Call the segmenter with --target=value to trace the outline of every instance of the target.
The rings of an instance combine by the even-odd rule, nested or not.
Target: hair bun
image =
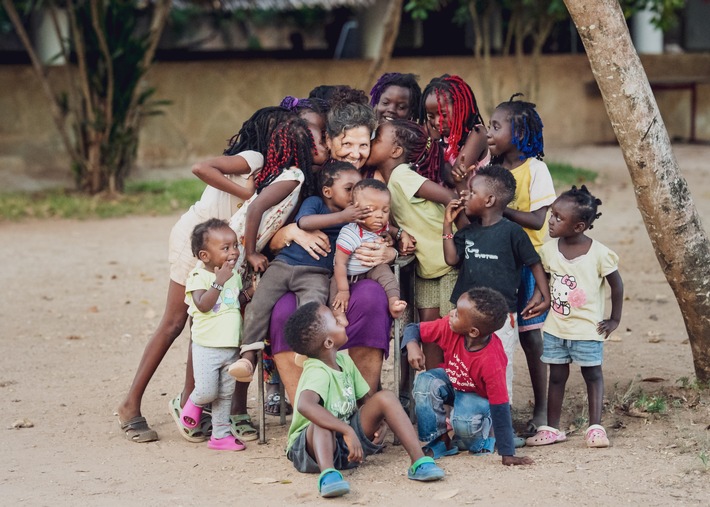
[[[289,95],[289,96],[284,97],[280,104],[280,107],[282,107],[289,110],[289,111],[293,111],[299,103],[299,99],[295,97]]]
[[[364,91],[347,86],[339,86],[334,92],[330,100],[331,100],[332,107],[336,107],[350,103],[363,104],[368,105],[369,103],[367,95]]]

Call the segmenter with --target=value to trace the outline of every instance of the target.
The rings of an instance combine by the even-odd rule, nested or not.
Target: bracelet
[[[395,241],[399,241],[401,238],[404,232],[402,228],[400,228],[397,233],[395,237]]]
[[[243,290],[241,293],[248,304],[251,300],[253,298],[249,296],[246,290]]]
[[[224,288],[224,286],[219,284],[215,282],[213,282],[211,283],[211,287],[212,287],[218,290],[218,291],[222,291]]]
[[[442,238],[445,240],[449,240],[454,238],[454,234],[450,233],[448,234],[442,234]]]

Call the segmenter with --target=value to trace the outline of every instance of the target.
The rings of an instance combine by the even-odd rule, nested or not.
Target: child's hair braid
[[[298,98],[291,96],[287,96],[280,102],[280,107],[298,115],[299,115],[303,112],[311,111],[318,114],[323,115],[327,114],[330,107],[329,103],[325,100],[316,97],[310,98]]]
[[[355,171],[359,173],[358,169],[351,163],[344,161],[340,161],[333,159],[331,159],[325,163],[318,172],[318,177],[319,193],[322,193],[323,186],[332,187],[335,181],[338,177],[339,173],[346,171]]]
[[[543,124],[539,115],[535,109],[536,105],[532,103],[520,100],[513,100],[517,97],[524,96],[520,93],[515,93],[509,100],[498,105],[496,109],[503,109],[510,112],[512,143],[521,153],[520,159],[523,160],[534,157],[540,160],[544,158]]]
[[[398,86],[409,90],[409,102],[410,120],[418,121],[420,116],[419,107],[421,100],[422,92],[417,80],[417,76],[410,73],[405,74],[393,72],[384,74],[380,77],[372,88],[370,92],[371,99],[369,104],[374,108],[379,102],[382,94],[389,86]]]
[[[473,130],[478,131],[479,125],[483,124],[474,93],[468,84],[459,76],[446,74],[431,80],[422,93],[422,98],[420,102],[419,120],[423,125],[427,117],[425,104],[427,96],[433,93],[436,95],[439,115],[447,120],[449,127],[448,145],[445,151],[445,157],[448,159],[457,157],[469,133]],[[446,114],[447,110],[447,101],[450,107],[449,111],[450,117]]]
[[[199,252],[204,249],[204,244],[211,230],[217,230],[225,228],[229,228],[229,223],[224,220],[215,218],[212,218],[195,226],[191,235],[191,249],[194,256],[198,257]]]
[[[297,167],[303,172],[305,180],[301,194],[304,198],[311,195],[315,192],[314,178],[312,170],[312,164],[315,142],[306,122],[299,118],[293,117],[278,127],[272,134],[268,149],[264,166],[255,178],[256,190],[258,194],[284,171],[292,167]]]
[[[601,200],[592,195],[584,184],[578,189],[574,184],[571,189],[561,194],[557,199],[568,199],[575,203],[577,210],[577,218],[587,224],[587,229],[593,229],[593,222],[602,215],[598,211],[598,207],[602,204]]]
[[[396,142],[404,151],[406,162],[412,165],[413,169],[418,173],[434,182],[441,183],[441,177],[440,170],[442,161],[440,145],[432,140],[425,127],[409,120],[397,119],[393,119],[388,122],[394,128]]]
[[[280,124],[294,116],[295,114],[284,108],[271,106],[259,109],[247,120],[243,124],[239,132],[232,137],[228,142],[227,148],[223,152],[224,155],[234,155],[246,150],[252,150],[260,152],[265,156],[268,149],[271,136],[275,128]]]

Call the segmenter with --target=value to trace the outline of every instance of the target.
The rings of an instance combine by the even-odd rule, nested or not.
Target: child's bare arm
[[[333,275],[335,279],[338,292],[333,302],[333,309],[340,310],[346,312],[348,307],[350,292],[347,276],[347,265],[350,255],[340,249],[336,249],[335,254],[334,267],[334,271]]]
[[[460,199],[452,199],[447,205],[445,211],[443,223],[443,229],[442,233],[444,258],[447,265],[453,266],[457,265],[460,261],[453,238],[453,223],[459,214],[460,215],[464,208]]]
[[[246,214],[245,221],[246,219],[244,238],[245,256],[247,260],[256,272],[264,272],[268,264],[266,257],[256,251],[256,239],[263,214],[270,208],[280,202],[290,194],[298,185],[298,181],[280,181],[268,185],[249,205]]]
[[[445,206],[453,199],[458,198],[458,193],[452,189],[448,189],[440,185],[429,180],[426,179],[415,194],[415,196],[434,202],[441,204]]]
[[[474,170],[479,161],[485,157],[488,151],[487,138],[487,131],[484,125],[479,125],[478,130],[474,129],[470,131],[453,167],[452,173],[453,179],[457,184],[461,181],[466,180],[470,172]]]
[[[320,404],[321,397],[315,392],[305,389],[299,395],[297,408],[299,412],[311,422],[322,428],[337,432],[342,434],[350,452],[348,458],[349,462],[362,462],[363,458],[363,452],[361,444],[353,428],[348,424],[337,418]]]
[[[530,212],[519,211],[508,207],[504,211],[503,215],[508,219],[518,224],[523,227],[534,230],[540,230],[544,225],[549,206],[543,206],[537,210]]]
[[[623,301],[623,282],[619,273],[618,270],[606,276],[606,279],[609,284],[611,291],[611,313],[610,318],[600,322],[597,327],[597,332],[604,335],[606,339],[619,325],[621,317]]]
[[[540,261],[531,265],[530,268],[536,283],[536,287],[531,298],[522,312],[525,318],[531,318],[540,315],[549,309],[551,301],[548,279]]]
[[[352,204],[343,210],[338,212],[325,214],[315,214],[302,216],[298,221],[298,226],[305,231],[313,231],[335,226],[346,223],[359,222],[369,215],[369,211],[362,208],[357,204]]]
[[[247,181],[247,185],[243,186],[223,176],[227,174],[238,174],[247,175],[251,172],[251,168],[246,160],[240,155],[222,156],[195,163],[192,168],[192,173],[207,184],[213,187],[235,196],[244,200],[249,199],[255,191],[255,187],[253,177],[249,177]]]
[[[209,312],[215,305],[221,293],[221,289],[216,288],[214,285],[223,286],[235,274],[227,261],[219,269],[215,269],[216,278],[214,284],[206,290],[198,290],[192,291],[192,298],[196,308],[203,313]]]

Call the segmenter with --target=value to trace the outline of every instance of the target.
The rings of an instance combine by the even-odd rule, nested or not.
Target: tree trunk
[[[564,0],[584,44],[595,77],[633,182],[638,206],[661,267],[678,302],[688,334],[697,378],[702,382],[710,382],[710,267],[710,245],[685,180],[681,175],[677,161],[672,151],[669,138],[640,60],[632,44],[625,20],[617,0]]]
[[[400,26],[402,9],[404,0],[390,0],[389,6],[386,17],[383,30],[383,36],[378,57],[374,60],[367,74],[364,86],[367,89],[372,86],[382,73],[389,63],[393,52],[396,40],[398,36]]]

